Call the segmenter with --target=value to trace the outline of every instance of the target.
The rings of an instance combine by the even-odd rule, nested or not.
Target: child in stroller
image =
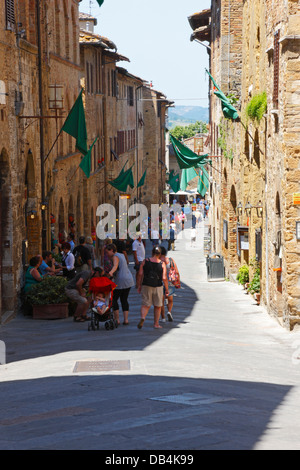
[[[100,322],[103,322],[106,330],[112,330],[118,326],[117,322],[113,318],[112,305],[112,301],[113,291],[116,287],[116,284],[109,279],[103,275],[105,271],[96,267],[95,272],[97,269],[97,275],[91,278],[89,285],[89,291],[92,295],[93,306],[91,310],[91,321],[89,322],[88,329],[89,331],[99,329]]]
[[[100,293],[96,295],[95,298],[94,303],[93,301],[94,306],[91,310],[95,313],[99,313],[97,314],[102,315],[109,309],[109,306],[107,306],[105,296],[104,298],[103,294]]]

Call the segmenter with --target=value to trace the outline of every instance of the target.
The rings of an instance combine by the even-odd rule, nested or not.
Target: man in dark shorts
[[[86,297],[85,285],[93,275],[93,271],[86,270],[77,274],[74,278],[70,280],[66,286],[65,291],[67,296],[72,300],[77,303],[77,307],[74,316],[74,322],[83,322],[89,320],[87,316],[87,311],[89,307],[89,302]]]

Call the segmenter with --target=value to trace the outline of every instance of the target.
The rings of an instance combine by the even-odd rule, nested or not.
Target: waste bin
[[[208,281],[224,280],[225,278],[224,261],[223,257],[220,254],[214,253],[207,255],[206,265],[207,263],[207,275]]]

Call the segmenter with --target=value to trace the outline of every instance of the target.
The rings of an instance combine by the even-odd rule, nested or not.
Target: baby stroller
[[[105,298],[107,309],[105,313],[99,314],[95,309],[91,308],[91,320],[88,325],[88,331],[95,330],[99,330],[99,324],[104,323],[105,330],[112,330],[118,327],[118,323],[113,319],[112,304],[113,291],[116,287],[116,284],[106,277],[95,277],[90,280],[89,287],[89,291],[92,295],[93,300],[97,294],[102,294]]]

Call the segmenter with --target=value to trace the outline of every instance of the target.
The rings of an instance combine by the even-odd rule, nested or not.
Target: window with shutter
[[[279,57],[280,45],[279,41],[280,37],[280,31],[278,30],[274,35],[274,62],[273,64],[274,68],[274,72],[273,93],[273,105],[275,109],[278,109],[279,93]]]
[[[9,30],[14,31],[15,29],[15,13],[14,0],[5,0],[6,14],[6,28]]]

